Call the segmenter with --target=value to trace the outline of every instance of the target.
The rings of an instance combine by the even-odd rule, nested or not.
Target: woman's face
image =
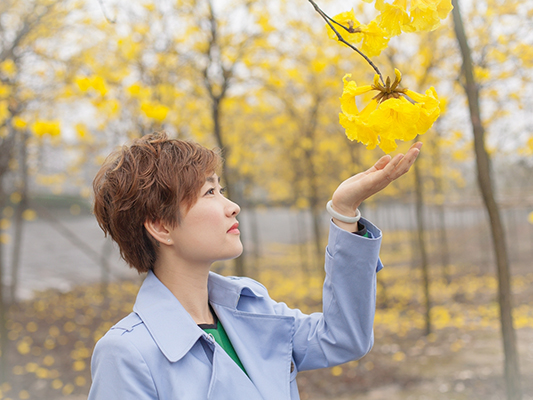
[[[236,217],[240,211],[240,207],[225,197],[217,175],[213,175],[206,178],[206,182],[202,187],[197,201],[181,219],[180,224],[172,230],[171,235],[173,247],[178,257],[191,264],[210,264],[215,261],[236,258],[242,253],[243,249],[238,228]]]

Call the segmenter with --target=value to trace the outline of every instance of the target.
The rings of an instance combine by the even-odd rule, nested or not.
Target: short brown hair
[[[93,182],[94,196],[94,213],[102,230],[118,244],[122,258],[132,267],[140,272],[146,272],[153,268],[157,255],[155,239],[147,232],[144,226],[145,221],[154,221],[159,220],[174,227],[179,224],[183,209],[187,212],[197,201],[200,189],[204,185],[206,177],[214,173],[222,161],[219,154],[198,144],[176,139],[169,139],[163,131],[147,135],[133,141],[131,145],[125,146],[110,154],[98,172]]]

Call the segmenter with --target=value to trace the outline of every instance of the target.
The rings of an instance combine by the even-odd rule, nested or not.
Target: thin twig
[[[98,0],[101,9],[105,19],[110,23],[112,24],[116,23],[116,16],[112,19],[108,17],[105,6],[103,2],[103,0]]]
[[[347,32],[354,33],[349,31],[351,30],[331,18],[321,10],[319,6],[312,0],[307,0],[312,4],[315,9],[321,16],[332,30],[334,31],[336,35],[338,40],[346,45],[355,51],[364,58],[379,76],[382,83],[385,84],[382,74],[378,68],[367,56],[354,46],[345,40],[339,32],[334,27],[331,22],[332,22],[344,28]]]

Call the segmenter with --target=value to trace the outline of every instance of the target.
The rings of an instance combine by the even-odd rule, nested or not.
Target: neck
[[[167,262],[163,259],[158,261],[154,267],[154,273],[158,278],[174,295],[197,324],[211,324],[215,322],[209,308],[208,291],[208,286],[209,266],[190,266],[177,262],[171,263],[169,259]]]

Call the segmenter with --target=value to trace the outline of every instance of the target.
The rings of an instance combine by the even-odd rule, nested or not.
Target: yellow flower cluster
[[[408,141],[414,139],[417,135],[425,133],[429,129],[440,114],[439,101],[436,90],[432,87],[423,95],[408,89],[402,89],[398,86],[401,80],[401,73],[395,69],[396,79],[391,86],[389,78],[386,87],[379,85],[379,75],[375,76],[374,85],[357,86],[356,82],[346,79],[352,75],[348,74],[343,78],[344,88],[341,99],[341,112],[339,116],[340,123],[345,129],[347,137],[351,140],[356,140],[366,145],[369,150],[379,146],[384,152],[389,153],[397,148],[396,140]],[[377,90],[379,94],[365,107],[360,112],[357,106],[355,97],[373,90]]]
[[[109,91],[106,84],[105,79],[100,76],[94,76],[92,77],[76,77],[75,82],[80,90],[83,92],[87,92],[89,89],[93,89],[97,92],[103,97]]]
[[[402,32],[410,32],[431,31],[439,27],[442,20],[446,18],[453,8],[450,0],[395,0],[389,3],[384,0],[376,0],[374,8],[379,12],[375,19],[368,24],[361,24],[356,18],[353,10],[341,13],[332,19],[347,28],[350,32],[336,28],[346,41],[355,44],[361,43],[361,52],[370,57],[379,55],[387,46],[390,38],[398,35]],[[331,38],[336,40],[337,36],[328,25],[328,34]],[[374,0],[363,0],[370,3]]]
[[[166,119],[167,115],[170,110],[168,107],[162,104],[156,103],[146,102],[141,103],[141,110],[148,118],[153,119],[159,122],[161,122]]]
[[[408,32],[430,31],[435,29],[440,25],[440,21],[446,18],[453,8],[450,0],[394,0],[391,5],[383,0],[376,0],[375,7],[380,13],[378,17],[380,27],[388,31],[392,36],[400,34],[401,31]]]
[[[32,126],[32,130],[37,137],[42,137],[45,135],[49,135],[53,137],[59,136],[61,132],[60,125],[60,121],[46,121],[42,120],[40,121],[36,121]]]

